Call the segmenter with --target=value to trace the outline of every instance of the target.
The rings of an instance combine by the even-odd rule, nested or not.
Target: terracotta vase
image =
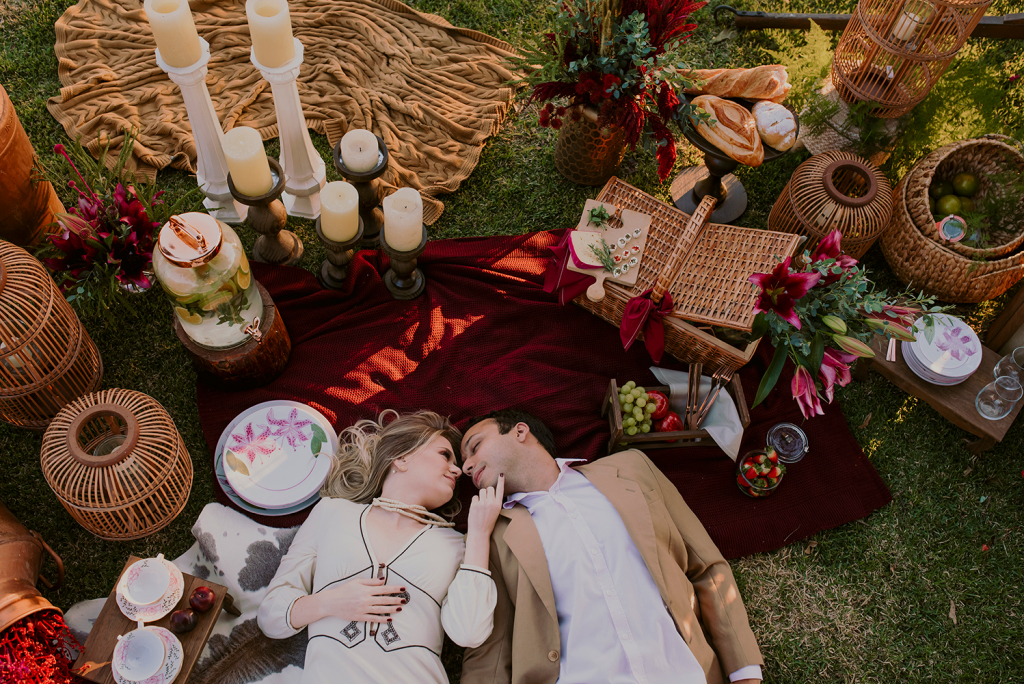
[[[44,584],[52,588],[59,587],[64,577],[64,568],[61,559],[42,539],[38,533],[29,530],[0,502],[0,632],[29,614],[45,610],[61,611],[44,598],[36,588],[37,581],[42,580]],[[58,579],[55,585],[40,576],[44,550],[55,560],[58,570]]]
[[[18,118],[13,105],[4,88],[0,85],[0,238],[21,246],[33,245],[56,228],[47,226],[55,221],[54,212],[63,212],[64,208],[49,182],[40,178],[34,150]]]
[[[564,116],[555,147],[554,158],[556,166],[562,175],[572,182],[583,185],[596,186],[603,185],[618,169],[626,152],[625,131],[620,128],[599,127],[597,109],[589,106],[582,108],[579,121],[573,121],[570,115]]]

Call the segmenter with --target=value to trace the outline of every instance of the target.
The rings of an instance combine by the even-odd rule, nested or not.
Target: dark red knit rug
[[[470,417],[510,406],[524,409],[544,420],[553,431],[561,455],[593,459],[604,455],[609,426],[598,414],[610,377],[655,385],[649,370],[652,363],[642,343],[625,353],[616,328],[574,305],[561,307],[541,287],[549,247],[561,234],[544,232],[515,237],[479,238],[429,242],[419,263],[427,278],[426,294],[410,302],[394,301],[382,283],[381,254],[361,251],[353,261],[347,292],[323,290],[309,271],[254,264],[254,275],[270,291],[289,330],[293,346],[289,366],[277,380],[258,390],[227,393],[200,382],[197,390],[202,426],[211,451],[229,420],[251,405],[275,399],[302,401],[317,408],[340,429],[392,407],[400,412],[428,409],[450,416],[461,428]],[[865,516],[891,501],[891,494],[852,436],[837,402],[825,407],[826,414],[804,423],[789,393],[789,376],[785,373],[772,395],[754,411],[740,451],[762,447],[769,427],[784,420],[803,425],[810,438],[811,453],[792,468],[774,495],[757,501],[744,496],[735,485],[733,462],[713,446],[651,451],[650,457],[678,487],[727,559],[770,550]],[[763,354],[740,373],[749,402],[767,361]],[[253,517],[268,525],[289,526],[303,521],[304,514],[278,518]],[[683,365],[666,355],[662,366],[680,369]],[[843,472],[842,484],[834,483],[836,472]],[[231,504],[218,488],[218,501]]]

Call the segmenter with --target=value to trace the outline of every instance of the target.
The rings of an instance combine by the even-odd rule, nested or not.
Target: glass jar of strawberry
[[[764,450],[749,451],[737,460],[737,472],[736,481],[739,488],[744,494],[753,498],[759,498],[767,496],[773,492],[781,482],[787,468],[779,459],[777,452],[772,447],[768,447]]]

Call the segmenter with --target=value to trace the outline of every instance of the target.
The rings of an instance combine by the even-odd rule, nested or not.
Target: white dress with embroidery
[[[334,684],[341,682],[385,684],[395,682],[448,683],[440,658],[444,631],[459,646],[474,647],[482,644],[491,632],[497,591],[487,569],[461,565],[465,551],[464,535],[449,528],[426,526],[390,559],[377,559],[366,531],[365,518],[370,506],[336,498],[320,501],[297,533],[258,610],[258,625],[269,638],[287,638],[299,632],[290,625],[290,610],[296,600],[354,579],[376,577],[378,563],[385,562],[386,584],[405,586],[407,602],[400,612],[391,614],[393,623],[380,623],[375,636],[370,636],[371,623],[349,622],[333,617],[310,623],[302,684]]]

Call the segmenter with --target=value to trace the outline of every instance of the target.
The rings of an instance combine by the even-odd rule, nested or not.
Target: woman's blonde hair
[[[389,409],[382,412],[377,420],[363,419],[339,434],[340,446],[321,491],[323,497],[344,498],[357,503],[367,504],[380,495],[393,462],[417,451],[439,435],[451,442],[458,463],[461,434],[445,417],[427,410],[400,416],[396,411]],[[452,498],[436,511],[448,519],[455,517],[462,505],[454,493]]]

